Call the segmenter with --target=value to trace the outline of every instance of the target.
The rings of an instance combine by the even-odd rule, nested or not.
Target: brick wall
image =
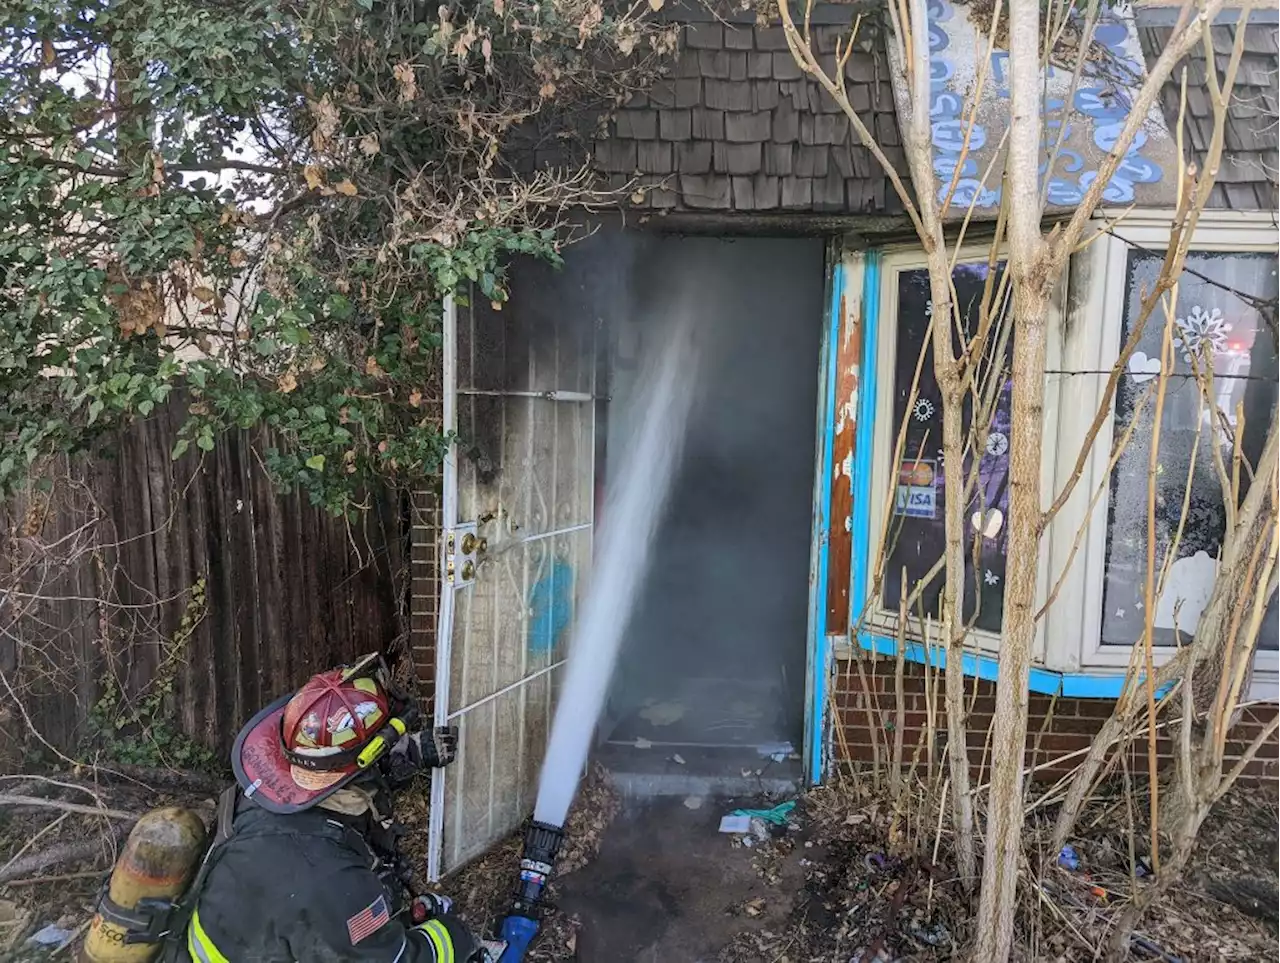
[[[842,660],[837,667],[836,699],[839,712],[836,751],[860,763],[874,760],[873,736],[878,737],[882,761],[890,758],[896,714],[895,665],[892,659],[875,657],[858,660]],[[1037,767],[1037,779],[1054,779],[1075,767],[1112,711],[1113,701],[1100,699],[1059,698],[1033,693],[1029,695],[1029,723],[1026,763]],[[995,684],[986,681],[966,679],[966,695],[971,707],[969,718],[969,755],[976,779],[985,779],[990,760],[986,743],[994,709]],[[907,663],[904,675],[904,759],[908,765],[929,717],[924,666]],[[1251,707],[1229,734],[1226,766],[1228,770],[1276,712],[1275,707]],[[1276,779],[1280,774],[1277,739],[1273,736],[1250,765],[1247,774],[1254,778]],[[947,739],[941,673],[935,673],[936,723],[936,751],[940,752]],[[1134,749],[1137,771],[1146,772],[1146,735]],[[1161,736],[1156,744],[1163,765],[1172,760],[1170,740]],[[921,751],[921,766],[928,760],[925,751]],[[873,720],[868,719],[867,706],[871,707]]]
[[[417,681],[417,689],[423,712],[429,715],[434,708],[437,623],[441,588],[439,536],[440,530],[440,503],[437,491],[420,490],[413,493],[411,499],[410,543],[411,547],[410,597],[410,654]]]

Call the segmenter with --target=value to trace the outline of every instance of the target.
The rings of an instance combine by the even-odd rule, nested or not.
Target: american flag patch
[[[385,896],[381,896],[376,900],[357,914],[347,920],[347,926],[350,939],[353,945],[357,944],[390,921],[390,916],[387,902]]]

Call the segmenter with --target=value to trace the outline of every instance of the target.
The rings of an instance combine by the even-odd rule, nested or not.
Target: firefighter
[[[218,833],[197,877],[185,942],[176,959],[216,963],[291,963],[297,961],[376,961],[383,963],[466,963],[484,958],[479,944],[440,896],[408,897],[408,873],[395,844],[401,828],[392,819],[391,794],[424,768],[448,765],[456,751],[456,730],[413,731],[415,714],[393,685],[383,659],[371,657],[313,677],[300,690],[265,707],[239,732],[231,755],[238,791],[227,794],[220,806]]]

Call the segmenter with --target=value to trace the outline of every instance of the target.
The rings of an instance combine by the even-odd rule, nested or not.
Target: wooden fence
[[[270,438],[244,434],[226,439],[209,455],[189,454],[175,462],[169,456],[184,410],[178,399],[157,416],[121,434],[110,456],[62,463],[52,489],[0,507],[0,731],[10,735],[0,757],[10,756],[33,727],[52,745],[69,752],[82,745],[91,711],[105,696],[135,699],[168,687],[163,709],[187,736],[224,753],[241,724],[258,708],[314,672],[364,652],[388,647],[397,636],[403,526],[398,503],[384,495],[358,520],[334,519],[298,497],[276,494],[257,459]]]

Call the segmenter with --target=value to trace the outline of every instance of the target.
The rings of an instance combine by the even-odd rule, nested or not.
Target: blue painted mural
[[[931,71],[930,111],[935,172],[939,180],[938,201],[943,202],[956,176],[950,211],[962,213],[972,205],[982,210],[997,207],[1001,198],[999,165],[990,165],[990,152],[996,149],[1008,116],[1007,109],[991,109],[991,104],[1009,100],[1008,53],[993,50],[986,81],[988,89],[971,130],[966,154],[966,101],[978,75],[976,60],[986,52],[986,36],[947,0],[928,0]],[[1071,71],[1052,66],[1047,69],[1044,103],[1044,159],[1041,170],[1049,205],[1063,207],[1077,205],[1096,178],[1102,161],[1115,145],[1145,69],[1130,20],[1108,11],[1095,27],[1095,44],[1108,55],[1085,63],[1079,88],[1071,95]],[[1164,177],[1158,157],[1166,155],[1169,139],[1157,115],[1152,118],[1154,136],[1141,129],[1102,195],[1105,203],[1122,204],[1137,201],[1139,185],[1157,185]],[[1061,142],[1051,171],[1047,163]]]

